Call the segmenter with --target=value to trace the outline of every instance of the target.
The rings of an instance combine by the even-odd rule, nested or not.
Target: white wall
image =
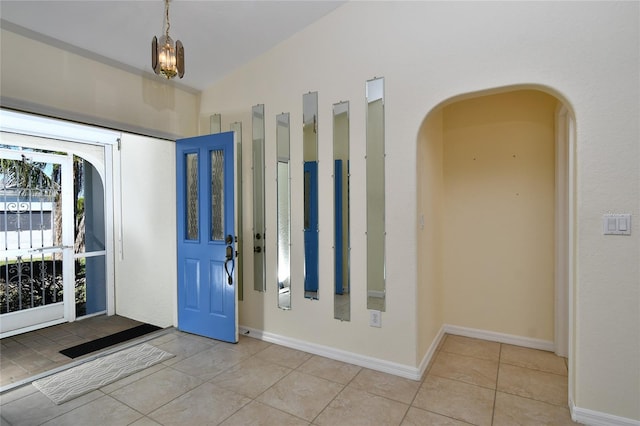
[[[301,98],[308,91],[319,91],[320,194],[330,194],[330,105],[339,100],[352,100],[351,128],[352,140],[352,322],[344,323],[333,321],[330,273],[321,273],[320,302],[303,301],[301,261],[301,167],[292,169],[292,220],[294,257],[292,310],[287,312],[276,309],[273,265],[268,268],[268,292],[264,294],[246,290],[240,318],[244,324],[278,334],[408,365],[417,366],[441,324],[420,324],[420,338],[417,321],[439,321],[438,315],[423,315],[415,301],[419,286],[427,282],[418,275],[417,242],[418,216],[426,212],[417,210],[416,139],[426,114],[446,99],[491,88],[530,84],[548,87],[572,108],[577,124],[577,256],[575,292],[573,366],[574,403],[579,407],[639,420],[640,370],[640,327],[638,283],[640,250],[638,221],[634,221],[633,237],[607,237],[601,235],[601,215],[609,211],[639,214],[638,144],[639,6],[638,2],[529,2],[472,3],[450,2],[350,2],[203,92],[200,122],[205,123],[211,113],[222,113],[223,127],[240,119],[248,130],[251,105],[265,103],[267,146],[267,182],[275,180],[275,113],[292,112],[292,164],[301,161]],[[364,204],[364,81],[375,76],[385,76],[387,157],[387,307],[380,330],[368,327],[365,300],[364,226],[362,219]],[[331,271],[331,202],[324,195],[320,202],[320,271]],[[274,210],[274,185],[267,185],[267,211]],[[274,265],[275,242],[267,246],[267,264]],[[267,224],[275,228],[275,215],[267,213]],[[420,303],[429,299],[428,293],[420,289]],[[250,234],[250,216],[246,216],[245,234]],[[248,146],[243,158],[250,158]]]
[[[443,261],[443,299],[444,323],[547,341],[553,347],[554,335],[554,238],[554,189],[555,113],[558,101],[542,91],[519,90],[511,92],[488,95],[456,102],[443,107],[444,180]]]
[[[43,114],[137,133],[159,135],[165,137],[175,136],[184,137],[197,135],[199,95],[168,84],[159,78],[147,78],[141,75],[134,74],[97,62],[6,30],[2,29],[0,40],[0,90],[3,104]]]
[[[199,94],[168,84],[163,80],[130,73],[60,49],[9,31],[1,29],[0,93],[2,104],[35,112],[120,129],[168,137],[183,137],[197,135]],[[116,313],[161,326],[176,325],[175,218],[175,146],[173,142],[137,136],[124,133],[122,139],[122,152],[116,152],[115,165],[122,168],[114,173],[115,198],[123,203],[115,212],[116,239],[122,234],[122,242],[116,241]]]
[[[434,338],[442,327],[443,321],[443,273],[444,206],[443,117],[442,108],[437,108],[429,113],[422,125],[418,134],[416,162],[418,186],[417,190],[418,230],[417,234],[418,278],[417,286],[418,320],[418,359],[426,354],[430,356],[429,350],[433,351],[437,343]]]

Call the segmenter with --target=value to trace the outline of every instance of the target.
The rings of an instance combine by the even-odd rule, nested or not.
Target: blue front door
[[[177,206],[178,318],[178,328],[183,331],[234,343],[238,341],[237,310],[237,302],[235,275],[234,186],[234,132],[176,140]]]

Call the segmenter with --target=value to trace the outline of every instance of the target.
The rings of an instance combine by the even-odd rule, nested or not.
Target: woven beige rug
[[[61,404],[75,398],[156,364],[173,357],[174,355],[148,344],[144,343],[88,362],[53,375],[34,381],[32,384],[56,404]]]

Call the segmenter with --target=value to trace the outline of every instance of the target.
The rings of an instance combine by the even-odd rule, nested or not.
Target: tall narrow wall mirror
[[[384,78],[376,78],[366,82],[366,162],[367,234],[367,308],[371,310],[385,311],[385,165],[384,126]]]
[[[265,208],[264,195],[265,191],[264,180],[264,158],[265,138],[264,107],[263,103],[252,107],[252,139],[253,137],[252,150],[253,188],[253,241],[254,263],[254,290],[259,291],[265,291],[266,287],[265,278],[266,271],[265,258]]]
[[[350,239],[349,186],[349,102],[341,102],[333,105],[333,150],[334,172],[334,256],[335,278],[334,318],[344,321],[350,321]]]
[[[210,133],[213,134],[222,133],[221,114],[214,114],[210,116]]]
[[[239,255],[236,259],[237,269],[237,285],[238,299],[243,301],[243,219],[243,215],[242,166],[242,122],[235,122],[230,125],[231,131],[235,132],[236,152],[236,195],[237,199],[236,203],[237,247]]]
[[[304,210],[303,214],[304,228],[304,285],[305,297],[311,299],[318,299],[319,295],[318,246],[318,96],[317,92],[311,92],[303,95],[303,151],[304,173]]]
[[[283,113],[276,116],[277,164],[277,229],[278,235],[277,246],[278,306],[282,309],[291,309],[290,255],[290,212],[290,138],[289,113]]]

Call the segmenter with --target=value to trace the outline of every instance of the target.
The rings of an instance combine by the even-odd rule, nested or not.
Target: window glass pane
[[[224,240],[224,150],[215,150],[210,152],[211,158],[211,239],[214,240]]]
[[[186,239],[191,240],[198,240],[199,220],[198,177],[198,153],[190,153],[185,156],[186,164],[185,170],[186,170],[186,223]]]
[[[75,253],[80,253],[105,250],[106,244],[105,238],[104,193],[102,181],[97,169],[88,161],[74,155],[73,165],[74,169],[75,241],[74,246]]]
[[[100,255],[91,257],[79,258],[75,260],[75,295],[76,317],[93,314],[107,310],[105,283],[106,281],[106,256]]]
[[[63,300],[62,290],[62,261],[51,255],[11,258],[4,256],[0,259],[0,314],[32,308],[59,302]]]

